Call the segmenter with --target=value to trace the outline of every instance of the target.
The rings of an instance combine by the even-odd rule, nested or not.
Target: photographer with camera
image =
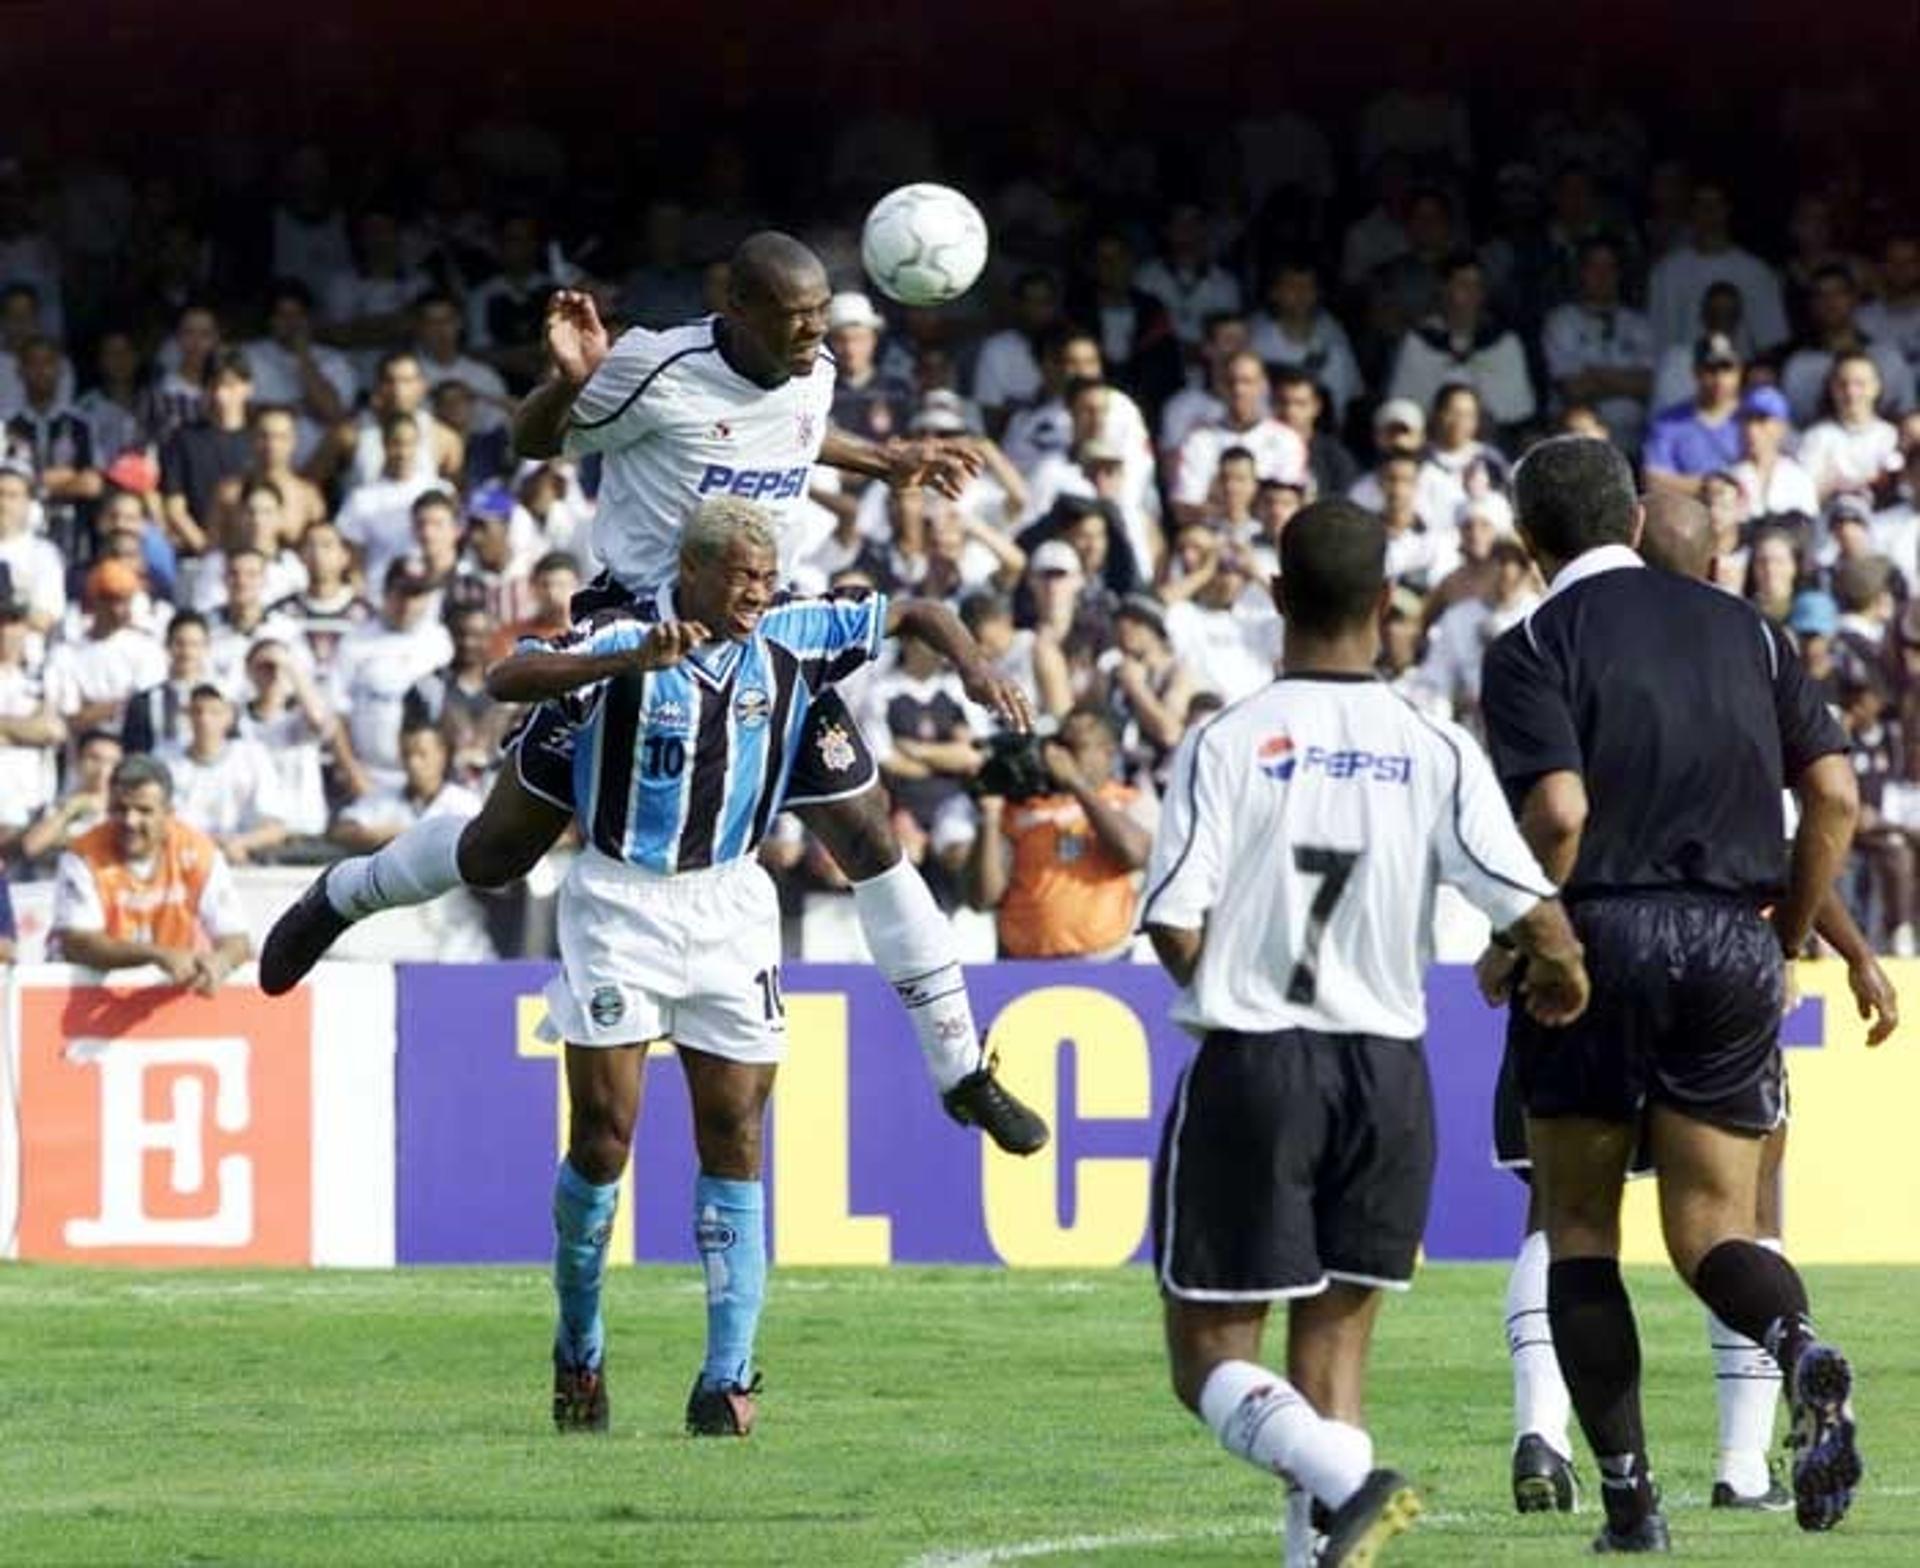
[[[1136,878],[1150,852],[1157,811],[1153,798],[1115,778],[1119,741],[1108,714],[1082,706],[1070,711],[1053,741],[1025,735],[997,737],[972,786],[982,818],[967,864],[968,895],[973,907],[996,910],[1000,956],[1019,959],[1120,957],[1130,946],[1137,900]]]

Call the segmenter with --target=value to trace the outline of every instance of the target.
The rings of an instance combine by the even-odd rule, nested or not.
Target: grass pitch
[[[775,1272],[761,1344],[769,1380],[761,1429],[749,1443],[692,1442],[678,1423],[702,1339],[703,1298],[692,1270],[623,1269],[610,1282],[611,1440],[559,1439],[547,1425],[549,1294],[535,1270],[161,1275],[7,1266],[0,1271],[0,1563],[190,1565],[879,1564],[942,1568],[1020,1561],[1108,1564],[1275,1563],[1280,1489],[1222,1453],[1165,1393],[1152,1284],[1145,1273],[1045,1274],[941,1270]],[[1650,1427],[1680,1556],[1701,1561],[1852,1565],[1920,1563],[1920,1270],[1814,1270],[1821,1325],[1855,1357],[1868,1477],[1851,1519],[1832,1537],[1801,1537],[1788,1517],[1708,1514],[1714,1397],[1700,1311],[1669,1277],[1643,1270],[1632,1281],[1645,1339]],[[1573,1563],[1584,1555],[1596,1516],[1518,1519],[1507,1504],[1508,1393],[1499,1268],[1439,1265],[1385,1311],[1374,1365],[1372,1422],[1380,1455],[1419,1481],[1430,1517],[1388,1555],[1396,1565]]]

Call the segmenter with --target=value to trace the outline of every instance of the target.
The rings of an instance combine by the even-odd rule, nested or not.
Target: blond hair
[[[777,553],[777,539],[772,515],[765,509],[740,497],[720,496],[703,501],[685,525],[679,548],[683,558],[698,565],[713,561],[724,555],[730,543],[737,539],[757,548]]]

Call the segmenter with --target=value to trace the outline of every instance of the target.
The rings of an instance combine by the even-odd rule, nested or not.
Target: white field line
[[[942,1548],[909,1559],[903,1568],[991,1568],[995,1565],[1072,1554],[1081,1555],[1132,1548],[1177,1545],[1205,1541],[1237,1539],[1264,1536],[1279,1540],[1279,1522],[1246,1522],[1185,1530],[1136,1529],[1103,1534],[1086,1534],[1028,1540],[981,1548]],[[1445,1513],[1422,1514],[1420,1525],[1446,1527],[1466,1523],[1466,1515]]]

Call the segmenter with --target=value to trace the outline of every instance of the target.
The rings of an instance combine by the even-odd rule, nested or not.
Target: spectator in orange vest
[[[173,817],[171,777],[164,764],[148,755],[128,755],[115,768],[109,784],[107,819],[74,840],[59,861],[50,936],[57,955],[70,962],[104,970],[156,965],[174,983],[210,996],[230,973],[251,957],[251,942],[230,867],[209,836]]]
[[[1120,749],[1110,717],[1096,708],[1076,708],[1064,720],[1057,740],[1044,742],[1043,762],[1054,791],[1015,801],[993,794],[980,796],[981,825],[969,858],[969,891],[975,907],[996,910],[1000,953],[1008,958],[1117,958],[1130,946],[1137,899],[1136,877],[1149,855],[1156,813],[1154,799],[1113,776]]]

